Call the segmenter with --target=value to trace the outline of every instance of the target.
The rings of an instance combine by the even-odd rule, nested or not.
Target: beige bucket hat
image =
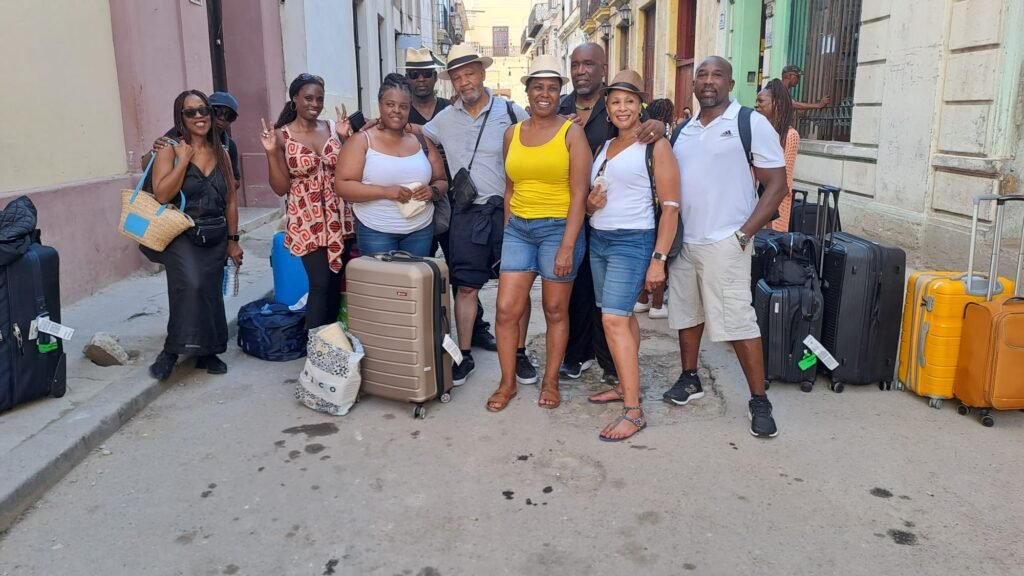
[[[452,47],[449,54],[447,64],[445,69],[439,72],[440,78],[449,80],[449,73],[457,68],[476,62],[480,62],[485,70],[493,64],[493,59],[489,57],[479,55],[471,45],[467,44],[459,44]]]

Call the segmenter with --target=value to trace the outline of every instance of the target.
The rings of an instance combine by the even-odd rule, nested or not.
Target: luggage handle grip
[[[968,272],[966,280],[967,288],[969,294],[973,285],[974,273],[974,260],[976,248],[980,206],[983,202],[994,201],[997,207],[996,212],[992,254],[990,262],[990,268],[985,293],[986,301],[991,301],[995,292],[995,285],[999,282],[998,265],[1004,216],[1003,208],[1007,202],[1024,201],[1024,195],[978,195],[972,201],[973,207]],[[1015,296],[1021,293],[1019,285],[1024,267],[1024,226],[1022,226],[1021,242],[1018,257],[1018,264],[1015,279]]]

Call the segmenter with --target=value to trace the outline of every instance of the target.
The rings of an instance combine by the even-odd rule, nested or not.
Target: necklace
[[[589,111],[594,109],[595,105],[586,106],[582,106],[577,103],[575,107],[577,111]]]

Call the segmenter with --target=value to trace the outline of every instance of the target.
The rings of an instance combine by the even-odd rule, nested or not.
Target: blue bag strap
[[[38,255],[31,247],[25,254],[30,264],[32,277],[37,317],[48,314],[43,289],[41,266]]]
[[[134,203],[134,202],[142,187],[155,161],[156,155],[157,154],[153,153],[145,169],[142,174],[138,183],[134,189],[132,196],[130,198],[129,203]],[[180,210],[184,213],[186,205],[186,198],[182,191],[179,191],[180,203]],[[166,208],[168,204],[164,204],[156,211],[156,216],[160,216]],[[178,142],[172,139],[168,139],[171,145],[176,145]]]

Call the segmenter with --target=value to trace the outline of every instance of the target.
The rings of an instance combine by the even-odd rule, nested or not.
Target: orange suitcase
[[[958,412],[965,415],[976,409],[983,425],[987,427],[994,425],[991,409],[1002,410],[1024,409],[1024,320],[1024,299],[1017,296],[1004,301],[992,301],[991,289],[985,302],[967,304],[964,314],[963,330],[953,394],[961,401]],[[1012,196],[986,196],[978,200],[996,200],[997,212],[994,233],[994,246],[992,269],[996,270],[998,263],[998,250],[1002,231],[1004,204],[1013,201],[1024,201],[1024,195]],[[1020,292],[1021,273],[1024,268],[1024,228],[1022,228],[1021,249],[1017,264],[1016,293]],[[979,203],[976,199],[974,210],[977,214]]]
[[[452,385],[451,360],[443,348],[443,341],[450,331],[450,294],[447,265],[441,260],[409,256],[404,253],[395,252],[353,259],[346,266],[347,299],[349,330],[360,339],[366,353],[361,366],[363,393],[416,404],[413,413],[416,418],[426,418],[425,403],[436,398],[443,403],[449,402]]]

